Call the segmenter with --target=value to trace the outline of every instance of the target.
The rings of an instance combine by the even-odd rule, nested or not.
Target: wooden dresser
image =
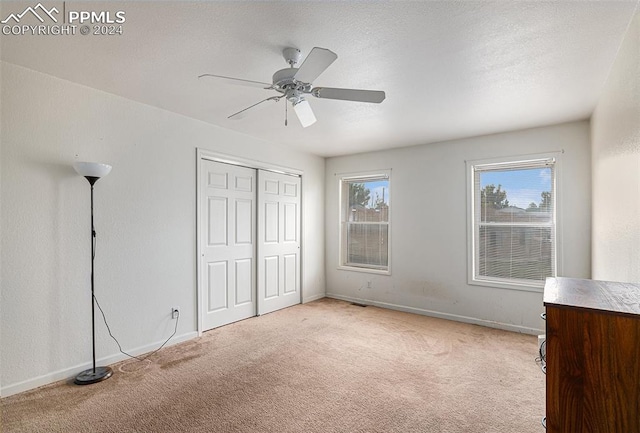
[[[546,308],[546,419],[547,433],[640,433],[640,285],[567,278],[549,278],[546,283],[544,291],[544,304]]]

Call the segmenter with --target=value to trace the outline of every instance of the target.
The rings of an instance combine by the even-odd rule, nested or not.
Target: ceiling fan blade
[[[385,99],[386,95],[384,91],[349,89],[335,88],[320,87],[312,89],[311,93],[312,95],[318,98],[361,102],[374,103],[380,103]]]
[[[274,96],[258,102],[233,114],[227,117],[230,119],[236,120],[244,118],[246,116],[246,112],[250,109],[256,107],[264,102],[269,101],[273,101],[277,102],[283,97],[281,96]],[[265,104],[260,107],[261,108],[269,106],[269,104]]]
[[[203,74],[197,77],[200,78],[207,77],[212,77],[226,82],[227,84],[240,85],[255,87],[266,89],[272,88],[272,84],[270,83],[261,82],[224,76],[211,74]]]
[[[305,128],[315,123],[316,122],[316,118],[314,114],[308,101],[303,99],[293,105],[294,110],[303,128]]]
[[[305,83],[311,83],[320,75],[337,59],[337,55],[331,51],[327,49],[316,47],[314,47],[303,62],[294,76],[295,80]]]

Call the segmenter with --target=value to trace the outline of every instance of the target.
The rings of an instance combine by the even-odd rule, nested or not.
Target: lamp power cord
[[[112,333],[107,321],[105,314],[98,301],[98,300],[94,294],[93,298],[102,316],[103,320],[108,331],[109,335],[116,343],[119,349],[119,352],[133,359],[140,361],[146,360],[153,355],[163,348],[176,334],[180,315],[178,310],[177,315],[175,326],[173,332],[161,346],[153,351],[142,357],[129,354],[123,350],[121,345],[114,335]]]
[[[120,343],[112,333],[108,323],[104,312],[98,301],[97,297],[93,293],[93,300],[97,306],[101,314],[109,335],[116,343],[118,347],[120,353],[130,358],[135,359],[139,361],[143,361],[147,359],[156,353],[164,347],[176,334],[179,321],[180,313],[179,311],[175,312],[177,313],[176,321],[173,333],[168,337],[166,341],[157,349],[153,351],[142,357],[132,355],[124,351]],[[95,258],[97,247],[97,239],[95,227],[92,227],[93,248],[92,259],[96,259]]]

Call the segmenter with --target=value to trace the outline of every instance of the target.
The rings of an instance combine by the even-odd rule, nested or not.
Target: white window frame
[[[500,168],[511,169],[520,167],[524,169],[540,167],[550,163],[554,165],[554,175],[552,197],[554,201],[552,221],[552,240],[555,251],[552,265],[554,270],[552,276],[562,275],[562,243],[558,241],[562,239],[561,218],[561,196],[559,186],[561,182],[562,151],[555,152],[466,161],[467,181],[467,212],[468,228],[467,232],[468,256],[468,284],[474,285],[538,292],[542,292],[544,287],[544,281],[533,281],[510,279],[503,279],[477,276],[477,270],[479,266],[477,251],[479,244],[479,225],[476,225],[475,217],[476,207],[475,175],[476,171],[500,170]]]
[[[347,246],[346,231],[347,222],[344,217],[345,214],[344,209],[346,199],[344,196],[344,182],[350,182],[361,181],[365,182],[377,180],[387,180],[389,183],[389,190],[391,190],[391,169],[386,169],[367,172],[351,173],[339,175],[338,187],[339,191],[338,197],[339,203],[338,209],[339,213],[339,240],[338,269],[352,271],[370,273],[382,275],[391,275],[391,235],[392,193],[389,194],[388,203],[389,209],[387,225],[387,266],[383,267],[368,265],[361,265],[347,264],[345,259]],[[372,222],[372,224],[380,224],[380,222]],[[358,224],[367,224],[362,222]]]

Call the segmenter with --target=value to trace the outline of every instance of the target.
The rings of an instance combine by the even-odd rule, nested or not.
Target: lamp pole
[[[94,288],[95,287],[94,280],[94,267],[95,251],[96,233],[94,223],[94,187],[95,179],[93,182],[89,179],[91,192],[90,197],[91,195],[91,302],[92,324],[92,349],[93,369],[93,373],[95,376],[96,368],[96,360],[95,337],[95,311]]]
[[[80,385],[86,385],[102,381],[112,376],[113,372],[111,368],[107,367],[96,367],[95,323],[95,298],[94,294],[95,290],[94,267],[96,240],[96,233],[94,223],[94,184],[102,177],[108,174],[112,167],[104,164],[80,162],[82,163],[75,163],[74,167],[78,173],[84,176],[90,184],[91,222],[91,305],[92,331],[92,368],[84,371],[76,376],[74,383]]]

